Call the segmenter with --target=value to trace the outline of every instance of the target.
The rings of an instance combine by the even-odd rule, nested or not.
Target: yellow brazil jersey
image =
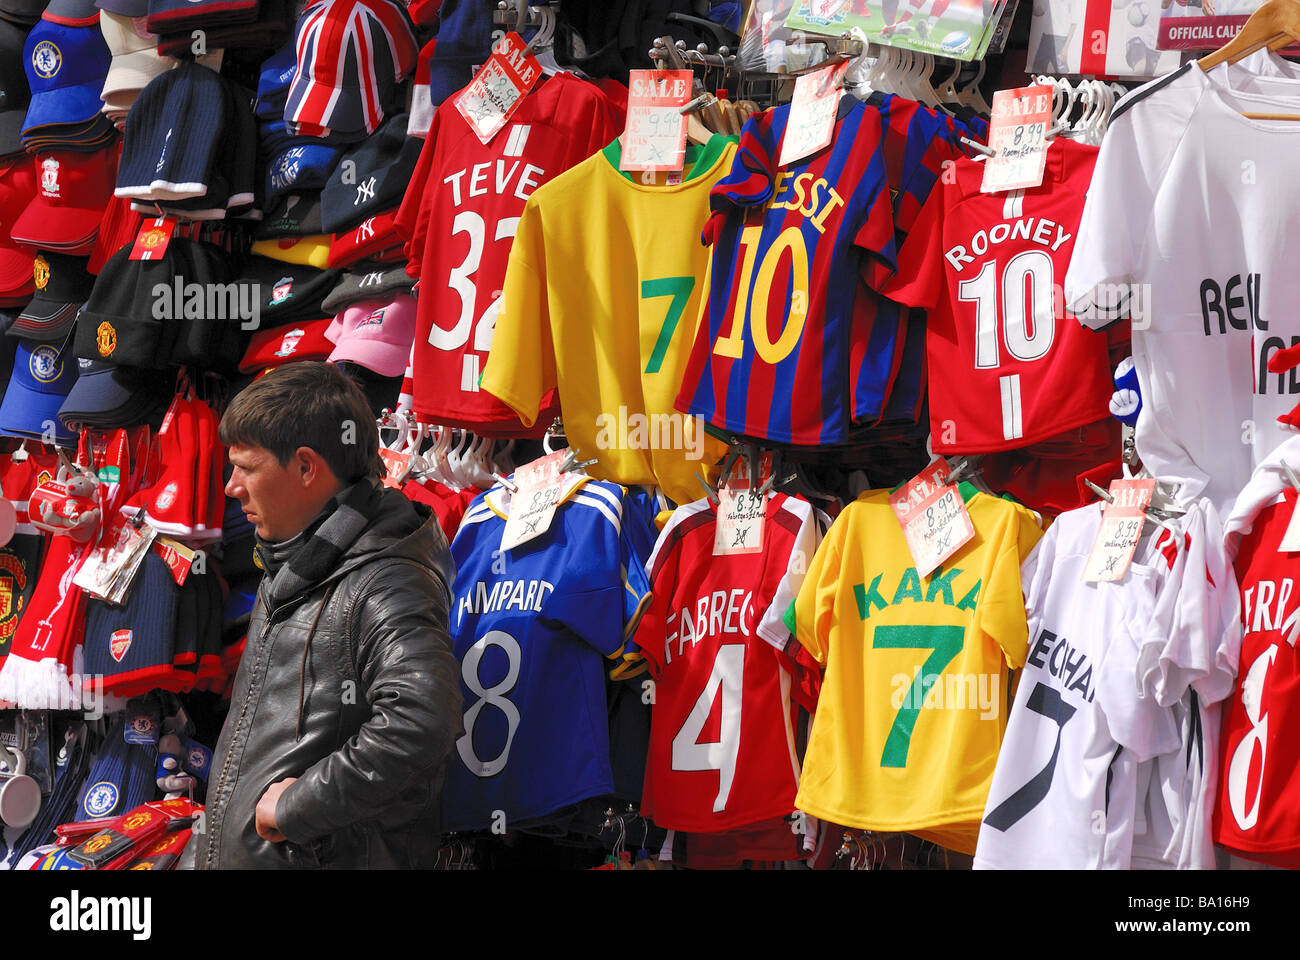
[[[965,482],[960,485],[976,536],[926,578],[919,578],[886,490],[867,491],[841,513],[820,545],[786,621],[799,643],[826,668],[795,805],[809,814],[847,826],[886,832],[909,831],[952,849],[973,854],[1008,710],[1008,669],[1023,666],[1027,647],[1027,626],[1020,579],[1020,564],[1042,535],[1032,512],[1016,503],[984,494]]]
[[[565,432],[570,445],[599,462],[587,471],[593,476],[627,485],[653,483],[679,504],[697,499],[701,492],[696,476],[706,476],[726,447],[703,431],[703,423],[673,407],[694,338],[708,255],[699,234],[709,214],[709,190],[730,169],[735,140],[716,136],[697,153],[684,181],[674,184],[661,174],[653,184],[619,173],[617,142],[534,191],[525,208],[513,241],[495,333],[480,386],[513,408],[526,426],[533,424],[546,391],[558,387]]]

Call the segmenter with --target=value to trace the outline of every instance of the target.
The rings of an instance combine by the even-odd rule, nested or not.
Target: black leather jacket
[[[448,612],[454,569],[446,539],[427,508],[410,502],[396,490],[387,490],[380,514],[351,547],[333,573],[304,594],[268,611],[263,581],[235,683],[230,710],[213,757],[204,820],[189,846],[196,869],[288,868],[414,868],[434,865],[439,842],[439,809],[446,762],[462,727],[457,667],[448,630]],[[259,838],[255,828],[255,805],[269,785],[291,776],[299,779],[280,796],[275,817],[288,842],[272,843]]]

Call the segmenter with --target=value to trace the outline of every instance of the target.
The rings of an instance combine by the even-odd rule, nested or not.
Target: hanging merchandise
[[[698,833],[717,833],[792,814],[800,764],[795,752],[795,712],[789,696],[790,679],[775,648],[761,632],[764,622],[778,618],[796,594],[820,536],[818,519],[809,503],[777,493],[758,497],[764,519],[761,552],[715,554],[715,532],[719,526],[719,509],[706,499],[679,507],[665,527],[648,562],[652,599],[634,639],[654,678],[651,740],[642,812],[662,827]],[[716,731],[710,721],[717,698],[722,700]]]
[[[1133,315],[1133,356],[1145,401],[1136,426],[1137,449],[1153,475],[1181,484],[1180,499],[1206,494],[1223,514],[1258,464],[1289,435],[1277,421],[1295,402],[1287,377],[1270,375],[1270,356],[1290,345],[1287,320],[1292,272],[1276,258],[1292,200],[1287,196],[1286,153],[1300,124],[1259,115],[1300,114],[1300,90],[1294,67],[1263,49],[1241,60],[1205,68],[1195,61],[1120,105],[1103,142],[1065,283],[1065,300],[1089,327],[1100,328],[1121,315]],[[1185,238],[1221,232],[1223,223],[1233,224],[1229,241],[1198,253]]]
[[[614,792],[605,673],[619,665],[649,597],[644,559],[629,528],[652,523],[644,503],[614,484],[578,477],[567,488],[545,533],[507,550],[502,539],[511,515],[533,502],[499,484],[476,499],[465,515],[452,547],[458,571],[453,591],[451,628],[465,705],[464,728],[450,763],[443,801],[443,826],[445,830],[512,829],[539,822],[567,805]]]
[[[485,435],[538,436],[559,413],[553,394],[541,397],[538,412],[526,428],[511,408],[481,386],[499,315],[507,264],[525,205],[539,187],[608,144],[622,125],[618,110],[597,86],[563,71],[546,78],[518,104],[510,124],[485,145],[472,136],[464,119],[451,103],[437,108],[397,220],[398,231],[407,238],[405,250],[410,275],[424,281],[417,303],[417,328],[410,359],[412,382],[403,389],[418,419],[465,427]]]
[[[926,578],[919,578],[885,490],[868,491],[844,509],[817,550],[797,598],[785,615],[791,634],[826,669],[795,804],[810,815],[846,826],[913,833],[955,850],[973,854],[1006,722],[1004,703],[1011,669],[1022,669],[1029,651],[1026,616],[1021,597],[1020,565],[1043,534],[1033,513],[1013,502],[992,497],[963,482],[959,488],[976,529],[976,538]]]
[[[721,444],[706,435],[697,421],[673,410],[673,400],[680,386],[702,294],[706,250],[696,242],[697,226],[707,214],[710,191],[730,166],[735,146],[725,138],[716,137],[688,154],[682,176],[657,175],[653,183],[619,171],[620,148],[617,141],[532,194],[516,229],[492,351],[483,373],[482,389],[507,403],[527,426],[537,422],[546,393],[554,388],[564,400],[566,437],[572,446],[596,458],[592,474],[624,484],[658,484],[676,503],[694,499],[698,478],[721,453]],[[586,263],[586,275],[570,269],[574,263]],[[603,305],[593,316],[591,303]]]

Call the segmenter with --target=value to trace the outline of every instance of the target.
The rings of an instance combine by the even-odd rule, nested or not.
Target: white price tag
[[[455,106],[483,144],[487,144],[505,124],[524,96],[540,79],[542,72],[539,62],[526,51],[526,44],[515,32],[509,32],[498,44],[493,53],[455,101]]]
[[[958,487],[947,482],[948,465],[939,458],[890,496],[891,506],[899,520],[919,577],[926,577],[974,537],[973,525]]]
[[[1038,187],[1043,181],[1047,146],[1046,133],[1052,122],[1052,92],[1050,86],[1038,85],[1029,87],[997,91],[994,97],[992,118],[988,138],[989,147],[996,152],[984,164],[981,192],[990,193]]]
[[[763,548],[763,538],[767,497],[756,489],[737,489],[728,487],[718,491],[719,501],[713,551],[713,556],[760,553]]]
[[[719,501],[713,551],[714,556],[761,553],[763,546],[767,495],[761,491],[771,473],[772,454],[764,451],[755,463],[758,476],[754,478],[749,477],[749,460],[743,457],[737,460],[723,488],[718,491]]]
[[[502,534],[501,550],[508,550],[541,536],[549,529],[557,507],[572,490],[586,479],[582,474],[562,472],[559,468],[569,451],[561,450],[516,469],[513,480],[518,489],[511,494],[506,524]]]
[[[1105,506],[1100,526],[1082,576],[1083,582],[1112,582],[1122,578],[1129,567],[1145,521],[1145,511],[1150,502],[1155,485],[1154,478],[1140,479],[1118,479],[1111,482],[1109,491],[1114,501]]]
[[[687,118],[680,110],[689,101],[693,76],[690,71],[635,70],[630,73],[628,110],[620,157],[620,169],[627,171],[682,171],[685,160]]]
[[[829,145],[833,135],[843,76],[850,61],[839,61],[813,73],[801,75],[797,78],[782,142],[778,165],[784,167],[805,158]]]

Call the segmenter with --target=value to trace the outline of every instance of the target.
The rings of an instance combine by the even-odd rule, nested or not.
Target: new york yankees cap
[[[366,259],[384,262],[395,262],[404,258],[402,237],[397,233],[395,222],[397,212],[395,208],[366,219],[355,228],[333,234],[328,253],[328,265],[339,270]]]
[[[403,113],[388,118],[375,134],[345,153],[329,175],[321,193],[322,223],[325,231],[335,233],[353,228],[370,217],[398,205],[411,181],[424,141],[407,135],[408,115]]]
[[[352,304],[363,300],[382,299],[400,293],[410,293],[415,281],[407,274],[403,265],[384,264],[366,261],[352,265],[334,288],[323,300],[321,307],[326,314],[336,315]]]

